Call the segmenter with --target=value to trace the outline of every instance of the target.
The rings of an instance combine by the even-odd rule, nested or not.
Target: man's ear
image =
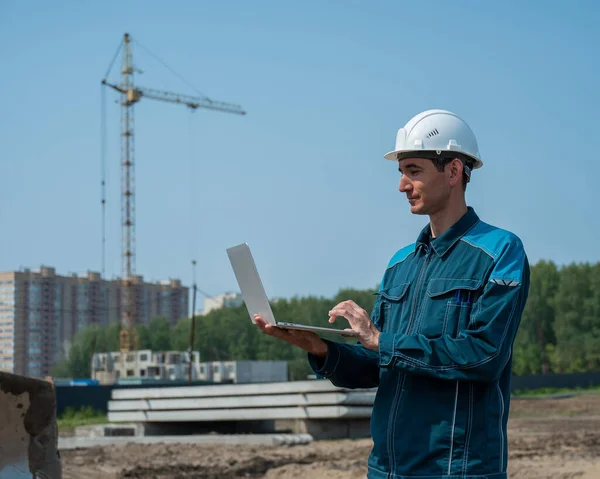
[[[451,186],[454,186],[460,182],[462,182],[463,172],[463,164],[460,159],[454,158],[448,165],[450,175],[449,176]]]

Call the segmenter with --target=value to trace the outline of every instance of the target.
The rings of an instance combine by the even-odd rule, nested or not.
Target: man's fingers
[[[348,302],[342,302],[340,303],[339,303],[330,310],[328,314],[329,316],[329,323],[333,323],[338,316],[346,317],[348,310],[346,303]]]
[[[350,338],[356,336],[353,334],[342,334],[342,337]],[[344,331],[346,331],[354,333],[354,330],[350,328],[345,328]]]
[[[290,337],[289,333],[288,333],[279,327],[268,324],[270,325],[265,326],[265,330],[268,332],[266,333],[276,337],[281,339],[285,339]]]
[[[286,330],[281,328],[274,325],[269,324],[259,315],[253,315],[256,324],[262,333],[266,334],[273,337],[280,339],[289,343],[297,345],[304,340],[307,339],[305,335],[300,334],[304,332],[300,331],[296,333],[292,333],[291,330]]]
[[[267,324],[265,320],[261,317],[258,315],[254,315],[255,324],[258,326],[261,331],[266,333],[266,328]]]
[[[283,339],[280,334],[282,330],[272,325],[267,323],[263,318],[258,315],[254,315],[255,323],[259,328],[261,332],[265,334]]]
[[[359,315],[361,315],[365,314],[366,311],[357,304],[355,302],[351,301],[350,303],[349,301],[349,307]]]
[[[335,309],[339,307],[341,307],[348,311],[352,311],[356,313],[358,315],[363,315],[365,312],[365,310],[352,300],[348,300],[341,303],[333,309]]]
[[[347,308],[349,307],[344,307],[340,308],[335,308],[329,312],[330,320],[328,322],[333,323],[335,319],[339,316],[339,317],[343,317],[348,320],[348,321],[353,327],[356,320],[356,312],[352,309]]]

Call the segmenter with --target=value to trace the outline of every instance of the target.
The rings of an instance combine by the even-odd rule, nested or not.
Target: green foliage
[[[150,336],[149,328],[144,324],[138,324],[136,327],[138,337],[139,345],[139,349],[143,350],[152,348],[152,342]]]
[[[150,348],[154,351],[165,351],[170,349],[170,323],[165,317],[156,317],[151,320],[149,326],[149,338]]]
[[[86,406],[79,409],[77,409],[70,407],[66,408],[62,415],[57,418],[57,424],[60,429],[73,428],[79,426],[108,423],[107,418],[103,412],[95,410],[90,406]]]
[[[600,386],[591,386],[593,387],[581,388],[552,388],[548,387],[529,390],[530,389],[512,391],[512,395],[516,397],[537,397],[553,395],[574,394],[596,394],[600,393]]]
[[[516,375],[580,372],[600,370],[600,264],[573,264],[561,267],[550,261],[541,261],[531,267],[531,282],[528,300],[514,345],[513,370]],[[195,318],[195,350],[200,351],[201,361],[224,360],[287,360],[290,380],[303,379],[312,373],[304,351],[260,333],[250,320],[246,309],[243,305],[237,308],[219,309]],[[370,313],[375,301],[374,290],[342,289],[331,299],[319,297],[297,297],[273,301],[272,308],[278,320],[316,325],[327,325],[328,311],[339,302],[351,299]],[[69,359],[55,366],[51,373],[57,377],[89,377],[92,352],[118,351],[120,324],[114,323],[103,329],[93,326],[78,332],[74,339]],[[184,318],[172,327],[164,317],[155,317],[148,326],[138,325],[137,330],[141,349],[188,351],[191,318]],[[345,339],[335,335],[324,335],[329,339],[354,343],[355,339]],[[338,318],[333,326],[343,328],[348,326],[343,318]]]
[[[559,270],[553,262],[541,261],[531,268],[531,282],[528,300],[525,308],[517,337],[515,341],[515,350],[520,352],[516,355],[515,373],[520,374],[533,374],[548,373],[550,369],[550,364],[546,346],[556,345],[556,338],[554,332],[554,325],[556,318],[555,298],[558,290],[560,279]]]

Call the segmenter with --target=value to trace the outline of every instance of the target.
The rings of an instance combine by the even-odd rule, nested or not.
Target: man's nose
[[[406,180],[406,175],[402,175],[399,186],[399,190],[400,192],[405,193],[409,191],[412,187],[411,183],[407,178]]]

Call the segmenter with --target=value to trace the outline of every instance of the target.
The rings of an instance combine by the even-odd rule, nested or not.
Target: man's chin
[[[417,204],[415,205],[411,205],[410,208],[411,214],[420,215],[425,215],[427,214],[424,210],[422,206],[422,205]]]

